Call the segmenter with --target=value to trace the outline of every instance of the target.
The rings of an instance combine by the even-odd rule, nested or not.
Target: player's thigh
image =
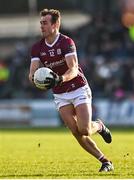
[[[89,131],[89,135],[91,131],[91,127],[92,111],[91,104],[89,103],[82,103],[84,104],[79,104],[78,107],[77,105],[75,109],[77,120],[78,129],[81,131],[87,131],[85,130]]]
[[[70,104],[60,107],[59,112],[62,119],[67,127],[71,130],[74,135],[78,133],[78,130],[76,120],[76,116],[74,106],[71,104]]]

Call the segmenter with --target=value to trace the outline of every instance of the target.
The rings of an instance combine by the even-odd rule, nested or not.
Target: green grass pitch
[[[99,173],[98,170],[100,167],[100,163],[94,158],[86,152],[80,147],[75,139],[67,129],[63,128],[55,128],[53,129],[36,129],[30,130],[26,129],[24,130],[20,129],[14,130],[0,130],[0,178],[24,178],[61,179],[88,179],[97,178],[101,179],[103,178],[110,179],[129,178],[127,179],[134,178],[134,129],[112,129],[113,138],[113,142],[110,144],[106,144],[99,135],[94,135],[93,138],[101,149],[113,161],[115,168],[115,172],[103,173]]]

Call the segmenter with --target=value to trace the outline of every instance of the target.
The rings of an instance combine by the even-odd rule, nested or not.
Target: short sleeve
[[[70,38],[66,38],[64,43],[64,47],[63,45],[64,49],[63,48],[64,55],[65,57],[71,55],[76,54],[76,47],[74,41]]]
[[[39,48],[39,44],[37,43],[38,44],[34,44],[31,49],[31,61],[38,60],[40,60],[40,55]]]

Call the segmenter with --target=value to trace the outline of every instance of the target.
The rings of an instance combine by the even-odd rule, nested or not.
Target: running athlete
[[[73,135],[81,146],[89,153],[95,157],[102,163],[99,172],[105,172],[112,171],[114,168],[112,163],[101,151],[97,146],[95,142],[91,139],[91,135],[95,133],[99,133],[102,137],[106,143],[111,143],[112,139],[111,134],[109,130],[103,123],[100,119],[95,120],[97,121],[92,121],[92,103],[91,105],[92,97],[91,90],[83,73],[78,63],[76,47],[74,41],[66,35],[61,34],[59,30],[61,22],[61,18],[59,10],[49,9],[43,9],[40,13],[40,26],[42,34],[42,39],[34,44],[31,51],[31,61],[29,77],[30,80],[33,84],[33,76],[35,71],[40,67],[40,63],[44,66],[52,69],[54,78],[48,78],[46,84],[49,84],[48,89],[52,88],[55,102],[56,105],[61,117],[65,124],[71,131]]]

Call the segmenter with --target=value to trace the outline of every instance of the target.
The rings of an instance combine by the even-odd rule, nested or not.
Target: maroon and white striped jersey
[[[68,69],[67,62],[66,64],[65,57],[66,57],[73,54],[77,56],[76,47],[73,40],[70,38],[64,35],[59,33],[57,37],[53,43],[52,44],[48,44],[45,40],[44,38],[39,41],[32,46],[31,55],[31,61],[38,60],[40,60],[44,66],[49,68],[59,75],[63,75]],[[61,85],[57,85],[57,86],[53,88],[53,93],[56,94],[68,92],[72,91],[87,84],[87,81],[79,65],[79,72],[77,76],[71,80],[66,82],[63,82]]]

